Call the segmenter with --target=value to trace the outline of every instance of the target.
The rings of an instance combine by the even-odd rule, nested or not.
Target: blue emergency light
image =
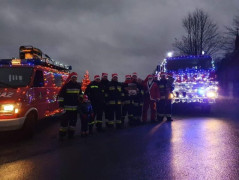
[[[10,65],[8,66],[16,65],[14,66],[28,65],[30,66],[39,65],[47,67],[49,67],[60,70],[65,70],[69,71],[72,70],[72,66],[64,65],[59,63],[59,62],[47,59],[0,59],[0,66],[5,65]]]

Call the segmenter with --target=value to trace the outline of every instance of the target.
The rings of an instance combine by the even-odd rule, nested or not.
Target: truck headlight
[[[8,112],[12,112],[14,109],[14,105],[12,104],[4,104],[6,105],[2,105],[3,109],[3,111]]]
[[[175,97],[173,93],[170,93],[169,95],[169,99],[173,99]]]
[[[18,103],[14,104],[4,104],[0,105],[0,112],[5,113],[15,113],[15,114],[19,113],[21,105],[21,103]]]
[[[211,91],[207,92],[207,97],[210,98],[216,98],[217,94],[215,92]]]

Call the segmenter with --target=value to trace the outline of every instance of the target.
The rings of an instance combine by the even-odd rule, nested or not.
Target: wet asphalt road
[[[92,179],[135,180],[140,179],[144,180],[165,179],[227,179],[239,179],[239,120],[237,116],[231,117],[222,117],[215,114],[210,116],[190,115],[187,116],[179,115],[175,117],[173,123],[165,122],[154,124],[147,124],[131,128],[131,127],[120,130],[108,130],[103,133],[97,133],[87,138],[80,137],[79,132],[79,124],[77,134],[75,139],[58,142],[57,132],[59,124],[58,120],[54,119],[49,124],[49,120],[40,124],[37,134],[31,139],[23,140],[11,134],[6,136],[0,133],[1,146],[0,147],[0,179],[60,179]]]

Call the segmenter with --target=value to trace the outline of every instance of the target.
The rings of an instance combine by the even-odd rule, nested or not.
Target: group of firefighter
[[[153,122],[162,122],[164,117],[166,117],[168,121],[172,121],[172,115],[171,100],[173,88],[173,82],[174,80],[172,76],[161,73],[160,75],[160,79],[153,75],[148,75],[145,80],[141,80],[136,73],[132,73],[132,75],[125,75],[125,82],[118,82],[118,74],[115,72],[109,82],[107,73],[102,73],[102,76],[98,75],[94,75],[94,80],[88,85],[84,93],[82,93],[81,84],[77,82],[77,73],[73,72],[68,78],[59,93],[58,98],[60,107],[64,108],[65,112],[61,120],[61,126],[59,130],[60,139],[68,135],[69,139],[73,137],[75,133],[75,129],[77,121],[77,115],[79,114],[81,121],[81,136],[85,137],[89,134],[92,134],[94,125],[96,126],[97,131],[101,132],[104,131],[103,126],[103,113],[105,116],[107,128],[111,128],[122,129],[125,125],[126,116],[128,116],[128,120],[129,126],[136,126],[147,122],[148,109],[151,108],[150,121]]]

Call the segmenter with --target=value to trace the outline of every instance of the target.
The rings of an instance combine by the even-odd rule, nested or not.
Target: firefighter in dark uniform
[[[102,87],[104,92],[102,93],[104,93],[104,97],[107,98],[107,94],[105,93],[107,88],[108,88],[109,83],[110,81],[108,79],[108,74],[106,73],[102,73],[102,75],[100,83]],[[105,114],[105,119],[109,120],[107,119],[109,119],[108,116],[109,112],[108,103],[107,105],[105,100],[103,107],[103,110]]]
[[[156,81],[159,89],[159,99],[157,102],[157,118],[159,121],[163,121],[163,118],[166,117],[167,119],[167,121],[172,121],[172,94],[171,94],[174,88],[173,86],[173,82],[174,80],[170,75],[168,79],[166,79],[166,75],[165,73],[161,73],[160,77],[161,77],[159,81]]]
[[[132,75],[131,81],[129,84],[130,92],[129,90],[130,104],[130,112],[132,112],[133,117],[129,117],[129,124],[132,126],[139,125],[141,122],[142,113],[143,101],[144,89],[143,91],[143,86],[140,81],[139,83],[138,77],[136,72],[135,71]]]
[[[130,99],[128,89],[128,85],[131,81],[131,75],[126,75],[125,77],[125,81],[122,85],[122,90],[124,94],[122,101],[122,114],[121,118],[122,124],[124,124],[125,118],[128,113],[128,118],[131,119],[129,118],[134,116],[133,115],[129,110],[130,110],[129,105],[130,107]]]
[[[104,90],[101,84],[100,83],[100,77],[99,75],[95,75],[94,77],[94,81],[93,81],[88,85],[86,89],[85,94],[88,95],[90,101],[92,105],[96,121],[95,120],[96,127],[99,132],[102,132],[102,121],[104,102]],[[91,132],[92,134],[92,130],[94,121],[92,121],[90,126],[89,127],[90,134]]]
[[[114,116],[116,116],[116,128],[119,129],[123,127],[123,125],[121,119],[121,105],[122,99],[124,95],[122,89],[122,84],[118,82],[118,74],[114,73],[116,74],[112,74],[112,79],[109,84],[108,88],[106,90],[107,97],[106,100],[107,105],[108,103],[109,113],[108,122],[106,123],[107,127],[111,128],[114,127]]]
[[[60,106],[64,108],[65,112],[62,118],[61,122],[61,126],[59,130],[59,132],[60,138],[64,137],[68,132],[68,137],[71,138],[73,137],[75,133],[75,129],[77,121],[77,113],[78,107],[80,100],[80,98],[82,98],[81,88],[81,84],[77,82],[77,73],[73,72],[70,75],[69,82],[66,82],[60,91],[59,95],[58,96],[58,101],[60,101]]]

